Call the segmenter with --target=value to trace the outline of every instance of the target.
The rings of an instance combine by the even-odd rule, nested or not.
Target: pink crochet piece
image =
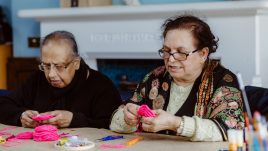
[[[146,105],[141,105],[138,110],[138,115],[146,117],[154,117],[157,115]]]
[[[39,122],[45,120],[47,120],[54,117],[55,116],[49,115],[35,115],[37,116],[33,116],[32,119]]]
[[[29,131],[25,131],[27,132],[22,132],[16,135],[15,138],[20,139],[32,139],[33,137],[33,132]]]
[[[35,128],[35,132],[33,134],[33,139],[36,141],[54,141],[59,139],[60,137],[61,136],[57,134],[58,130],[55,126],[49,125],[41,125],[43,126],[39,126]]]

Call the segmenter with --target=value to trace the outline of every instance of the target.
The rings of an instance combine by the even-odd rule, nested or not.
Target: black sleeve
[[[80,112],[73,112],[73,118],[70,127],[91,127],[102,128],[106,128],[108,129],[110,124],[112,113],[118,108],[122,102],[121,103],[121,98],[116,88],[109,79],[105,79],[104,78],[105,82],[98,83],[98,85],[95,85],[95,91],[93,92],[88,92],[89,94],[87,95],[94,93],[94,98],[91,109],[92,109],[91,113],[92,113],[90,117],[89,117],[84,114]]]
[[[10,125],[21,126],[20,117],[22,113],[23,112],[28,109],[30,109],[32,105],[33,95],[35,94],[34,90],[34,81],[36,78],[37,74],[34,74],[23,84],[16,90],[12,91],[11,94],[4,96],[0,96],[0,123]]]

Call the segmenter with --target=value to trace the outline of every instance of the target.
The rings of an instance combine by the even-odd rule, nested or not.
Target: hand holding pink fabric
[[[32,117],[37,115],[39,114],[38,111],[31,110],[28,110],[24,111],[21,115],[20,120],[23,127],[32,127],[30,128],[36,127],[39,123],[36,121],[32,119]]]
[[[58,128],[69,127],[71,123],[73,117],[73,113],[69,111],[63,110],[54,110],[56,111],[52,111],[48,112],[42,114],[46,114],[54,116],[53,117],[47,120],[42,121],[42,124],[48,124],[57,126]]]
[[[123,109],[124,117],[125,122],[129,125],[136,126],[139,122],[138,110],[139,106],[135,104],[131,103],[127,103],[124,107]]]

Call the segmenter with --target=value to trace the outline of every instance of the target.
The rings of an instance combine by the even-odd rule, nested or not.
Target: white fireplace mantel
[[[127,59],[132,58],[138,59],[142,58],[151,59],[158,58],[157,50],[161,47],[162,43],[161,34],[161,26],[165,19],[177,14],[190,13],[198,16],[204,19],[208,22],[216,36],[220,38],[218,51],[213,56],[221,59],[222,64],[233,71],[242,73],[246,85],[253,84],[268,87],[268,71],[265,65],[268,65],[268,45],[266,45],[268,37],[268,1],[226,1],[222,2],[185,3],[181,4],[153,5],[131,6],[90,7],[86,8],[67,8],[45,9],[22,10],[17,14],[23,18],[34,18],[40,22],[42,37],[51,32],[57,30],[66,30],[72,32],[76,37],[79,47],[79,51],[89,65],[97,70],[96,59],[101,58],[113,58],[118,59],[123,58]]]

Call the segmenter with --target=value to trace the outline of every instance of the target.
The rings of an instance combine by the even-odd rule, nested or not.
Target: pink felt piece
[[[146,105],[141,105],[138,110],[138,115],[146,117],[155,117],[156,116],[155,112],[154,112]]]
[[[37,116],[33,116],[32,119],[39,122],[45,120],[47,120],[54,117],[55,116],[49,115],[35,115]]]
[[[18,139],[32,139],[33,137],[33,132],[27,131],[26,132],[22,132],[16,135],[15,137]]]
[[[100,148],[105,149],[114,148],[118,149],[122,148],[126,148],[126,146],[122,144],[102,144],[101,143]]]

